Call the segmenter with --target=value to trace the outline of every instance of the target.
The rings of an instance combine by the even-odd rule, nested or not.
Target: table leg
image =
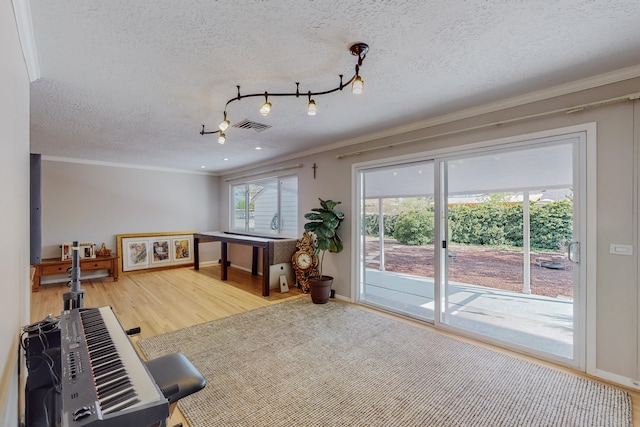
[[[40,282],[40,273],[38,267],[36,267],[36,270],[33,279],[33,285],[32,292],[39,292]]]
[[[259,248],[257,246],[253,246],[252,249],[252,275],[257,275],[258,273],[258,252]]]
[[[112,261],[112,268],[110,272],[111,273],[113,277],[113,282],[118,281],[119,277],[119,275],[118,262],[119,258],[114,258]]]
[[[194,270],[199,270],[199,238],[195,237],[194,238]]]
[[[227,271],[228,267],[227,254],[227,242],[221,242],[221,259],[222,263],[221,274],[221,280],[227,280]]]
[[[270,270],[269,265],[269,245],[266,245],[263,249],[263,266],[262,289],[262,296],[270,296],[270,285],[269,274]]]

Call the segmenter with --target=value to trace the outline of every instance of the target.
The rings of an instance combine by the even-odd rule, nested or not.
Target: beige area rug
[[[616,389],[438,334],[434,332],[339,302],[315,305],[306,297],[137,341],[149,359],[171,352],[183,352],[207,378],[206,388],[180,401],[179,406],[191,426],[473,426],[631,426],[631,402],[628,394]]]

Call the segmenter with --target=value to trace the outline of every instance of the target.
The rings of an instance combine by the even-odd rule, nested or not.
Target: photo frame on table
[[[96,258],[95,249],[95,243],[91,242],[82,242],[78,244],[78,248],[79,258],[83,259],[88,258]],[[61,245],[61,261],[71,260],[73,256],[73,243],[69,242]]]
[[[72,243],[65,243],[61,245],[61,260],[63,261],[72,259]]]
[[[88,258],[95,258],[95,244],[91,242],[92,243],[86,242],[88,243],[80,243],[79,246],[79,255],[81,259]]]

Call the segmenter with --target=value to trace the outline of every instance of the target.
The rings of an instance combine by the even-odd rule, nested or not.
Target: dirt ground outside
[[[523,252],[516,250],[506,250],[477,246],[458,246],[452,245],[449,249],[449,280],[492,288],[520,292],[523,288]],[[572,298],[572,267],[565,255],[554,253],[532,252],[530,262],[531,294],[551,297]],[[402,244],[394,240],[385,240],[385,270],[389,271],[426,277],[434,277],[434,246],[413,246]],[[379,269],[380,257],[379,240],[373,239],[366,242],[366,267]]]

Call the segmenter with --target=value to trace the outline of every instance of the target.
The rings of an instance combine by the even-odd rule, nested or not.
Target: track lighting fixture
[[[368,45],[364,43],[356,43],[349,48],[350,53],[359,58],[355,67],[355,74],[348,81],[343,83],[343,74],[339,75],[340,81],[339,85],[335,88],[323,91],[308,91],[308,100],[307,111],[308,115],[313,116],[317,114],[317,105],[312,97],[324,95],[339,91],[350,84],[352,93],[357,94],[361,94],[364,89],[364,83],[359,74],[360,69],[369,49]],[[227,108],[232,102],[241,100],[245,98],[264,96],[265,100],[260,109],[260,114],[267,116],[271,110],[272,105],[269,101],[269,96],[274,97],[300,97],[299,82],[296,82],[296,91],[289,93],[270,93],[266,92],[241,95],[240,86],[237,86],[237,96],[227,101],[224,111],[224,118],[217,131],[205,131],[205,125],[202,125],[201,135],[219,133],[218,143],[223,144],[226,142],[226,136],[224,132],[229,128],[230,122],[227,118]]]

